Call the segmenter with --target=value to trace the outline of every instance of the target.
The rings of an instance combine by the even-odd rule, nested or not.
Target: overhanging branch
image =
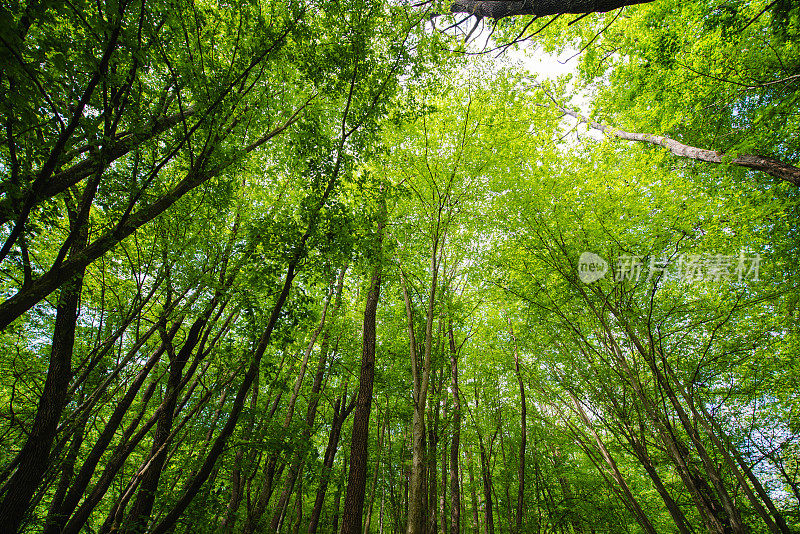
[[[643,142],[664,147],[676,156],[688,158],[711,163],[719,164],[728,162],[735,165],[764,172],[794,185],[800,187],[800,168],[770,157],[747,154],[743,154],[736,156],[728,155],[712,150],[695,147],[681,143],[669,137],[644,133],[629,132],[595,122],[574,111],[558,106],[564,113],[575,118],[580,122],[607,135],[625,140]]]
[[[498,0],[456,0],[451,4],[450,11],[454,13],[466,13],[480,17],[485,17],[497,20],[507,17],[522,15],[532,15],[537,17],[560,14],[586,14],[594,12],[607,12],[621,7],[649,2],[654,0],[520,0],[516,1]]]

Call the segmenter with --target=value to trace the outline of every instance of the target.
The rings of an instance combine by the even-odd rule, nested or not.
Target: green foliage
[[[10,490],[55,362],[57,302],[76,272],[84,272],[64,395],[47,460],[22,519],[23,531],[43,531],[70,492],[90,510],[74,531],[135,530],[143,494],[155,496],[145,529],[154,529],[204,477],[177,521],[186,532],[263,531],[276,519],[282,532],[305,531],[324,483],[318,532],[331,532],[340,520],[350,454],[368,455],[366,511],[373,532],[406,530],[414,389],[408,328],[411,321],[421,367],[428,321],[433,327],[423,450],[431,525],[447,526],[450,515],[449,455],[457,429],[462,532],[485,532],[491,500],[495,532],[524,532],[675,532],[681,516],[691,532],[715,518],[730,527],[734,514],[752,532],[768,531],[760,507],[771,500],[790,528],[798,528],[799,345],[798,188],[732,164],[736,154],[766,154],[792,165],[800,160],[798,10],[794,2],[738,1],[687,3],[661,0],[569,23],[561,16],[539,38],[545,51],[583,48],[577,80],[531,83],[530,74],[502,61],[460,56],[469,47],[429,28],[428,15],[407,5],[376,0],[244,2],[237,4],[182,0],[168,3],[14,2],[0,7],[0,103],[4,133],[0,148],[0,237],[10,245],[0,264],[0,291],[6,304],[55,278],[0,334],[0,499]],[[658,148],[574,135],[550,97],[566,102],[583,90],[597,119],[628,130],[659,134],[728,155],[718,167],[673,157]],[[340,419],[357,399],[363,313],[374,265],[383,265],[372,410],[367,451],[350,450],[351,418]],[[730,259],[759,256],[759,279],[728,274],[687,279],[677,269],[687,258]],[[607,275],[587,285],[579,277],[579,257],[591,251],[609,263]],[[523,18],[500,20],[494,37],[511,40],[530,22]],[[86,210],[88,246],[72,247],[80,207]],[[147,470],[160,450],[167,456],[155,485],[144,488]],[[527,422],[522,456],[520,376],[525,393]],[[335,458],[325,457],[330,438],[339,431]],[[619,268],[635,257],[639,278]],[[524,458],[523,507],[516,501]],[[284,490],[291,496],[284,511],[277,505]],[[253,386],[240,388],[252,365]],[[735,510],[721,510],[727,492]],[[710,516],[699,500],[718,506]]]

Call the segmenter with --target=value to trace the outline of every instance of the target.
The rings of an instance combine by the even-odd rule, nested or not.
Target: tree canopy
[[[3,532],[369,533],[454,534],[633,532],[791,533],[800,531],[800,287],[797,281],[800,262],[800,8],[789,0],[512,1],[258,0],[115,2],[9,2],[0,7],[0,511]],[[534,70],[530,57],[570,57],[575,68],[559,78]]]

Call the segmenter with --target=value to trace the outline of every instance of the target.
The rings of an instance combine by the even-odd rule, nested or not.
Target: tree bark
[[[783,162],[771,157],[747,154],[735,156],[721,153],[717,151],[690,146],[664,136],[642,133],[629,132],[591,121],[577,112],[564,108],[560,104],[556,104],[564,113],[573,117],[590,127],[603,132],[610,136],[629,141],[643,142],[664,147],[676,156],[717,164],[729,162],[734,165],[764,172],[779,179],[800,187],[800,168]]]
[[[155,349],[134,378],[106,424],[84,461],[58,511],[54,516],[58,522],[47,525],[44,534],[58,534],[64,531],[68,520],[75,510],[86,490],[103,455],[114,437],[126,414],[150,372],[167,349],[166,341],[162,340],[161,344]],[[103,481],[113,477],[115,473],[110,472],[117,463],[116,460],[125,448],[124,443],[136,429],[129,425],[112,456],[113,459],[106,464],[106,470],[81,506],[82,510],[89,506],[93,508],[105,492],[102,488]],[[171,338],[175,336],[181,324],[182,319],[175,322],[167,332],[166,337]],[[143,396],[149,400],[158,382],[153,381]],[[80,511],[82,517],[85,511]]]
[[[450,453],[450,495],[451,499],[450,520],[450,534],[460,534],[460,513],[459,456],[461,421],[461,405],[458,381],[458,352],[455,344],[452,318],[448,324],[448,331],[450,351],[451,375],[451,383],[453,402],[453,424]]]
[[[427,527],[427,496],[426,465],[427,451],[425,421],[425,416],[430,377],[433,336],[433,323],[439,264],[439,219],[437,221],[430,257],[431,281],[429,288],[426,315],[426,325],[423,357],[421,362],[417,350],[413,322],[413,311],[405,277],[400,268],[400,276],[405,306],[411,363],[414,386],[413,391],[412,440],[412,466],[409,484],[410,488],[408,516],[407,534],[425,534]]]
[[[532,15],[538,18],[546,15],[569,14],[579,14],[597,12],[607,12],[625,6],[649,2],[653,0],[521,0],[517,1],[499,0],[457,0],[451,4],[450,11],[454,13],[466,13],[480,18],[484,17],[498,20],[509,16]]]
[[[368,430],[372,399],[376,345],[376,315],[380,292],[382,268],[382,247],[383,231],[386,215],[385,199],[381,199],[380,213],[377,226],[376,261],[365,306],[363,329],[362,356],[358,397],[355,409],[351,441],[350,464],[343,516],[341,534],[362,534],[362,518],[365,495],[368,454]]]
[[[515,373],[518,383],[520,391],[521,427],[521,433],[519,451],[518,482],[517,507],[515,521],[515,533],[521,533],[525,508],[524,507],[525,479],[525,458],[527,439],[527,426],[526,422],[527,414],[526,398],[524,384],[520,369],[517,341],[509,318],[509,330],[514,346]]]
[[[83,285],[84,267],[74,272],[59,294],[47,376],[38,404],[34,421],[27,439],[19,455],[16,470],[7,484],[0,511],[0,525],[9,532],[17,532],[26,516],[32,498],[49,464],[50,449],[56,436],[59,421],[67,400],[67,392],[72,375],[72,357],[81,291]],[[81,254],[88,240],[89,205],[98,185],[96,180],[86,186],[79,213],[70,208],[71,232],[76,235],[70,248],[71,259]]]
[[[167,453],[166,446],[168,437],[171,433],[177,399],[181,386],[183,369],[195,347],[200,340],[200,335],[212,310],[210,308],[207,313],[196,320],[190,329],[185,342],[176,356],[170,348],[167,352],[170,357],[170,362],[167,388],[165,394],[164,407],[158,418],[155,435],[151,446],[150,457],[146,471],[142,476],[136,499],[127,521],[127,526],[131,532],[145,532],[155,500],[156,492]],[[168,344],[172,342],[165,340]]]

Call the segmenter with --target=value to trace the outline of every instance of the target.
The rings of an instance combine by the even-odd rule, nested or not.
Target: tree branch
[[[468,13],[475,16],[491,18],[497,20],[511,16],[526,15],[533,15],[537,17],[560,14],[586,14],[594,12],[607,12],[625,6],[650,2],[654,0],[521,0],[517,1],[497,0],[455,0],[451,5],[450,9],[451,13]]]
[[[677,156],[718,164],[729,162],[735,165],[764,172],[794,185],[800,187],[800,168],[791,165],[770,157],[747,154],[742,154],[735,157],[712,150],[695,147],[684,144],[668,137],[644,133],[629,132],[591,121],[579,113],[559,106],[564,113],[573,117],[590,127],[606,134],[623,140],[643,142],[664,147]]]

